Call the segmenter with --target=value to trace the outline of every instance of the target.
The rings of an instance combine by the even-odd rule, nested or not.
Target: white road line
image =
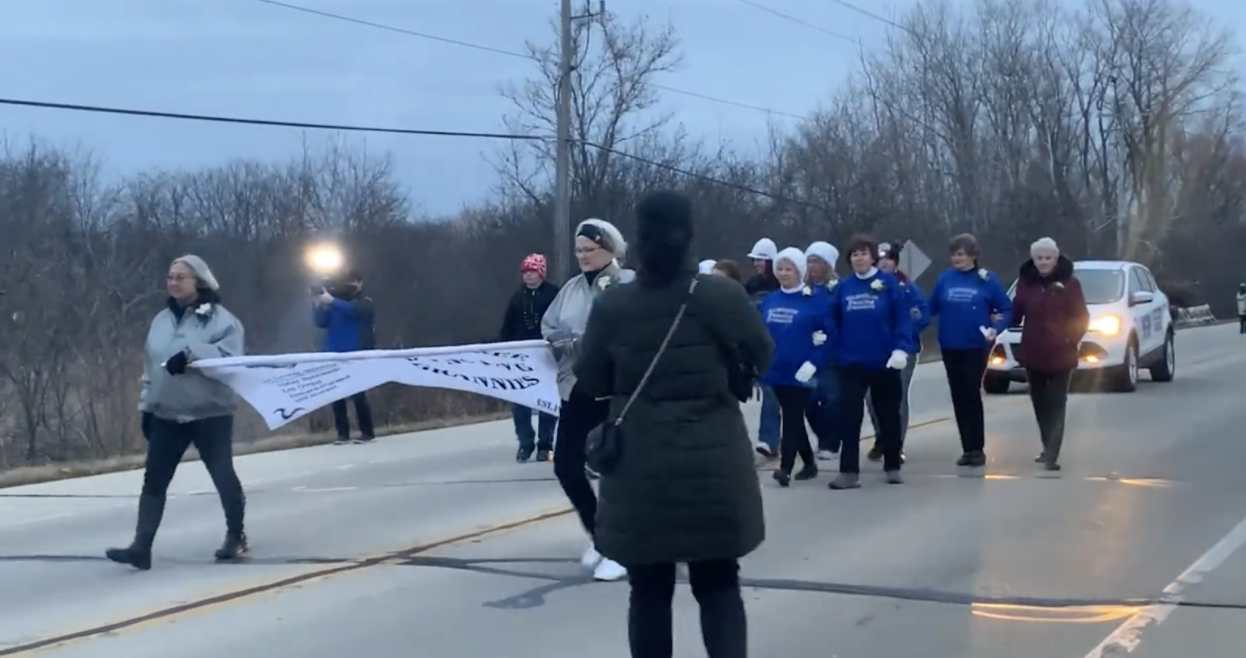
[[[1143,632],[1164,622],[1186,598],[1187,589],[1202,582],[1206,576],[1217,569],[1246,544],[1246,518],[1243,518],[1236,526],[1164,589],[1159,603],[1146,607],[1131,616],[1083,658],[1104,658],[1131,653],[1140,645]]]

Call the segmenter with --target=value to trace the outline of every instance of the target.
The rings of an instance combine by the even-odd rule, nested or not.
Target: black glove
[[[141,430],[145,440],[150,442],[151,438],[153,415],[149,412],[141,412]]]
[[[185,373],[189,363],[189,359],[185,351],[180,351],[168,359],[165,364],[166,370],[172,375],[179,375]]]

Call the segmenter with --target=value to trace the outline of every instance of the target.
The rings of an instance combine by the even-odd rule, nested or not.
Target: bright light
[[[335,244],[321,244],[310,247],[304,256],[307,267],[317,274],[322,275],[336,274],[343,265],[343,257],[341,251]]]
[[[1099,362],[1099,358],[1094,355],[1088,355],[1084,357],[1084,361],[1088,363],[1094,364]]]
[[[1005,358],[996,356],[991,358],[991,365],[1003,365],[1005,362]]]
[[[1112,315],[1106,315],[1097,319],[1091,323],[1089,329],[1091,332],[1100,333],[1109,336],[1114,336],[1120,333],[1122,323],[1119,317]]]

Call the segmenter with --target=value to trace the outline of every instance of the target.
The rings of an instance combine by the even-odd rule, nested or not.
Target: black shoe
[[[880,462],[883,458],[883,454],[881,450],[877,447],[872,447],[867,454],[867,459],[872,462]]]
[[[338,436],[333,443],[335,445],[346,445],[350,443],[350,438],[345,436]]]
[[[527,463],[534,453],[534,448],[520,447],[516,454],[516,459],[517,463]]]
[[[536,462],[546,462],[551,461],[552,451],[548,449],[541,449],[537,451]]]
[[[760,442],[755,445],[755,451],[763,457],[769,460],[774,459],[777,453],[774,449],[763,443]]]
[[[1045,453],[1041,453],[1033,459],[1035,463],[1044,464],[1048,461],[1047,460]]]
[[[901,465],[905,464],[907,460],[906,454],[902,452],[901,453],[899,459]]]
[[[818,466],[812,462],[803,466],[802,469],[795,474],[793,479],[797,481],[805,481],[815,479],[818,474]]]
[[[375,442],[375,436],[362,436],[354,440],[354,444],[360,445],[369,444]]]
[[[972,466],[974,463],[974,456],[970,453],[964,453],[956,462],[956,466]]]
[[[151,551],[150,547],[140,545],[136,542],[125,548],[113,548],[107,549],[105,555],[111,561],[120,564],[128,565],[142,571],[150,570],[151,566]]]
[[[977,451],[971,455],[972,461],[970,466],[975,467],[984,467],[987,463],[987,459],[983,451]]]
[[[780,470],[775,470],[773,477],[780,486],[785,488],[790,486],[791,480],[792,479],[790,473]]]
[[[244,533],[229,533],[220,548],[215,551],[215,558],[219,561],[229,561],[238,559],[246,556],[249,552],[249,546]]]
[[[1056,462],[1052,461],[1050,462],[1046,462],[1044,465],[1045,470],[1054,472],[1061,470],[1061,466]]]

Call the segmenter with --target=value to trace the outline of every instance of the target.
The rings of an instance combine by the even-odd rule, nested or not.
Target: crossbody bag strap
[[[651,361],[645,373],[613,424],[617,427],[622,423],[631,407],[646,386],[659,360],[667,349],[674,334],[681,322],[687,309],[688,301],[692,296],[699,281],[694,277],[687,291],[688,298],[682,303],[656,354]]]

